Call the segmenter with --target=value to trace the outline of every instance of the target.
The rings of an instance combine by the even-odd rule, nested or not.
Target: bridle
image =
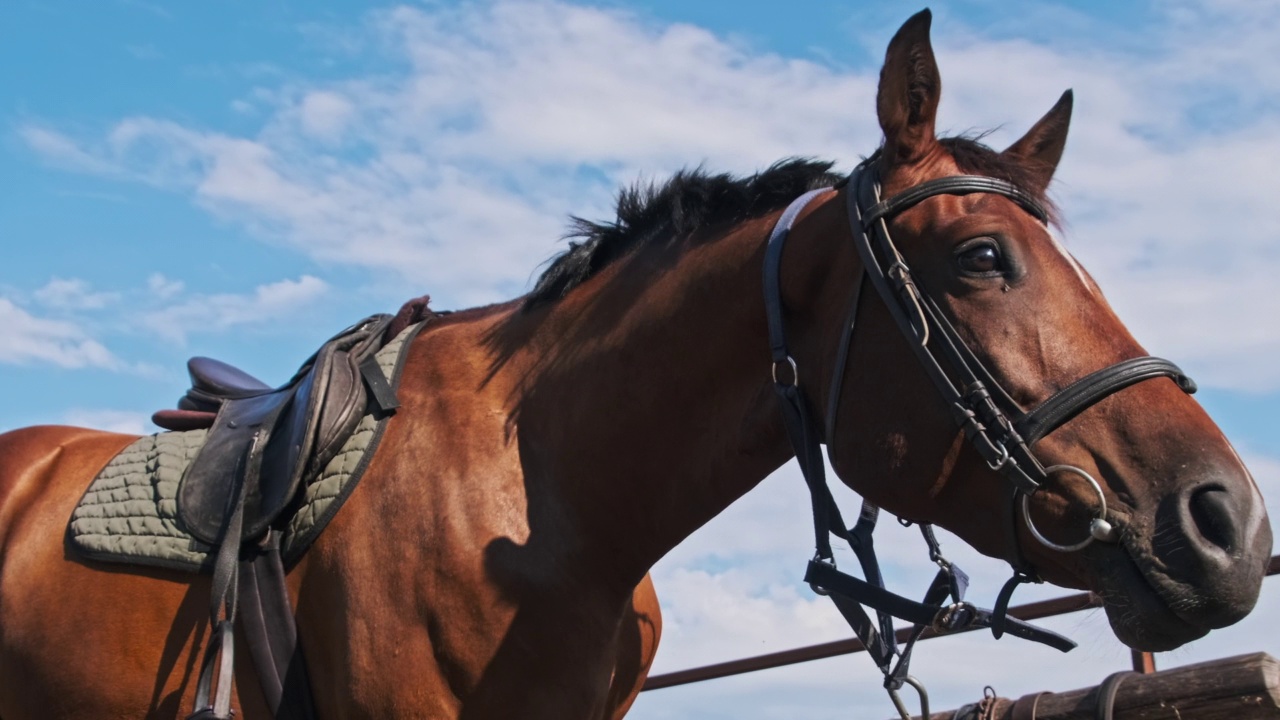
[[[930,294],[920,285],[887,231],[889,220],[924,200],[939,195],[996,194],[1010,199],[1043,224],[1048,212],[1030,193],[1005,180],[977,175],[949,176],[918,184],[886,200],[882,199],[874,156],[857,167],[836,189],[844,188],[854,244],[863,266],[842,332],[828,397],[825,432],[819,434],[799,387],[800,371],[786,344],[779,274],[783,246],[796,217],[813,199],[831,189],[816,189],[796,199],[783,213],[770,235],[764,266],[765,301],[775,388],[779,395],[786,429],[812,497],[816,551],[804,578],[818,594],[829,595],[885,675],[885,686],[903,718],[910,717],[896,691],[909,683],[921,694],[922,716],[928,717],[928,700],[923,685],[907,673],[913,644],[927,627],[940,634],[987,626],[998,639],[1005,632],[1067,651],[1076,645],[1068,638],[1007,616],[1008,602],[1019,583],[1042,582],[1022,551],[1017,525],[1019,513],[1035,541],[1060,552],[1079,551],[1094,541],[1117,542],[1119,533],[1108,518],[1103,486],[1083,469],[1069,465],[1044,466],[1031,449],[1035,442],[1110,395],[1148,379],[1169,377],[1186,393],[1195,393],[1195,383],[1170,361],[1148,356],[1121,361],[1080,378],[1027,412],[1013,400],[967,345]],[[939,571],[921,603],[885,590],[871,538],[880,509],[864,501],[857,523],[847,530],[827,484],[819,444],[826,440],[829,453],[863,285],[869,280],[971,446],[990,468],[1007,479],[1009,494],[1005,523],[1013,575],[1000,591],[994,610],[979,609],[963,600],[969,578],[943,557],[930,525],[919,526]],[[1028,501],[1053,475],[1072,474],[1086,481],[1099,496],[1099,508],[1084,539],[1066,546],[1043,537],[1032,521]],[[847,541],[860,561],[865,580],[837,571],[830,541],[831,534]],[[915,624],[899,651],[892,622],[898,616]],[[862,605],[875,609],[879,621],[874,625]]]

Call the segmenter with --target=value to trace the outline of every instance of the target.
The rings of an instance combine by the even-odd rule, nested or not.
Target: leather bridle
[[[796,199],[783,213],[770,236],[764,267],[765,300],[775,387],[782,401],[784,424],[810,492],[813,506],[816,551],[804,578],[817,592],[830,596],[885,675],[885,685],[903,717],[909,716],[896,691],[911,683],[920,693],[924,717],[929,715],[924,687],[906,673],[912,646],[926,626],[940,633],[989,626],[997,639],[1005,632],[1069,651],[1076,644],[1066,638],[1007,616],[1008,603],[1017,584],[1041,581],[1022,551],[1016,520],[1019,508],[1031,535],[1047,547],[1064,552],[1079,550],[1094,541],[1115,542],[1119,535],[1108,519],[1102,485],[1082,469],[1067,465],[1043,466],[1032,450],[1034,443],[1098,402],[1134,384],[1153,378],[1169,377],[1185,392],[1194,393],[1196,385],[1171,361],[1147,356],[1121,361],[1080,378],[1028,411],[1015,402],[960,336],[931,295],[922,286],[893,243],[887,222],[924,200],[939,195],[996,194],[1010,199],[1043,224],[1049,215],[1033,195],[1003,179],[972,175],[944,177],[918,184],[886,200],[881,198],[875,157],[858,166],[843,183],[853,240],[863,266],[842,333],[828,398],[825,433],[818,433],[799,387],[800,371],[786,344],[779,274],[783,246],[794,220],[809,202],[829,189],[814,190]],[[829,453],[863,285],[869,280],[971,446],[1008,484],[1010,498],[1005,510],[1010,562],[1015,573],[1000,591],[994,611],[977,608],[963,600],[968,577],[943,557],[930,525],[921,525],[932,559],[941,569],[921,604],[885,590],[871,540],[879,509],[865,501],[857,523],[847,530],[826,483],[819,444],[826,440]],[[1089,482],[1101,501],[1086,538],[1071,545],[1059,545],[1045,538],[1030,521],[1029,500],[1055,473],[1073,474]],[[837,571],[830,543],[831,534],[848,541],[863,568],[865,580]],[[893,616],[909,620],[916,625],[901,651],[894,638]],[[879,631],[861,605],[877,611]]]

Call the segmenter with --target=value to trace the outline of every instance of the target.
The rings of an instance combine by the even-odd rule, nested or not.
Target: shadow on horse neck
[[[792,159],[744,180],[695,172],[681,173],[665,185],[623,192],[615,224],[578,223],[581,242],[553,262],[533,292],[492,328],[486,339],[493,358],[489,374],[514,373],[507,426],[518,442],[529,494],[531,539],[538,537],[537,497],[544,497],[549,524],[568,521],[593,542],[589,549],[628,590],[667,551],[790,458],[769,376],[761,275],[765,239],[780,208],[802,192],[836,183],[828,163]],[[815,251],[786,268],[797,297],[814,280],[845,290],[854,270],[852,254],[822,240],[840,238],[843,219],[834,204],[821,213],[825,227],[809,242]]]

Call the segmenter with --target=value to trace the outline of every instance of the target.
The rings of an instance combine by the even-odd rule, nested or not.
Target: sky
[[[791,1],[428,2],[402,5],[330,2],[184,4],[130,0],[14,2],[0,4],[0,420],[0,430],[41,423],[67,423],[135,433],[154,432],[146,417],[182,394],[188,355],[217,355],[272,382],[284,380],[321,340],[355,320],[427,292],[442,310],[518,297],[560,248],[569,215],[608,219],[618,187],[696,165],[745,174],[791,154],[831,158],[847,170],[879,143],[872,99],[885,46],[896,27],[920,6],[894,2]],[[1280,362],[1280,214],[1274,211],[1280,192],[1280,3],[1275,0],[1174,0],[1150,2],[935,2],[933,36],[944,87],[938,127],[949,132],[988,130],[996,148],[1012,142],[1069,87],[1077,100],[1072,130],[1054,191],[1067,220],[1062,239],[1100,283],[1117,312],[1148,350],[1180,363],[1201,385],[1197,397],[1233,440],[1280,517]],[[810,547],[806,495],[790,464],[678,547],[653,570],[667,624],[655,673],[848,637],[836,612],[799,582]],[[913,664],[939,710],[978,699],[987,683],[1006,696],[1087,686],[1129,662],[1098,611],[1046,622],[1081,642],[1070,655],[980,633],[925,643]],[[642,694],[630,718],[885,718],[893,714],[868,658],[853,656]],[[1156,660],[1162,668],[1260,649],[1280,655],[1273,623],[1280,601],[1273,579],[1251,618]],[[881,546],[891,587],[922,593],[932,568],[916,535],[888,524]],[[944,535],[944,547],[974,578],[972,598],[989,606],[1008,570]],[[1051,587],[1020,591],[1015,603],[1062,594]]]

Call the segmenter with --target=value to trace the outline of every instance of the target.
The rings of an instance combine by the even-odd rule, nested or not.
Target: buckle
[[[937,613],[929,627],[938,635],[943,635],[965,629],[971,626],[978,616],[976,607],[967,602],[960,601],[943,608]]]
[[[816,554],[811,561],[823,564],[829,566],[832,570],[836,570],[837,566],[834,558],[823,558]],[[810,582],[809,585],[812,591],[817,595],[826,597],[830,596],[830,592],[814,582]]]
[[[994,471],[999,471],[1012,461],[1008,448],[1004,444],[998,443],[993,444],[1000,450],[1000,456],[994,461],[987,461],[989,468]]]

